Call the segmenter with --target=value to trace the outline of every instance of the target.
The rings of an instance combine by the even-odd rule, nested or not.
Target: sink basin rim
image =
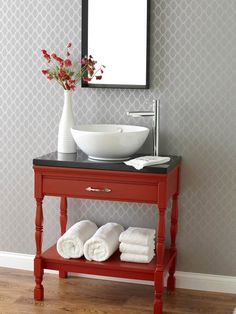
[[[70,129],[72,130],[81,132],[86,133],[93,134],[91,133],[98,134],[103,134],[126,133],[134,133],[146,131],[148,131],[150,130],[146,127],[134,125],[116,124],[83,124],[85,125],[76,126]],[[100,127],[100,129],[105,128],[111,128],[111,129],[111,130],[103,130],[105,131],[99,130]],[[91,127],[92,128],[98,128],[98,130],[93,130],[88,129]],[[113,131],[112,128],[114,128]]]
[[[119,133],[121,132],[121,128],[117,127],[117,125],[107,124],[83,124],[85,125],[76,126],[70,129],[81,132],[86,133],[93,134],[91,133],[98,134],[107,134],[111,133],[111,134],[115,133]]]

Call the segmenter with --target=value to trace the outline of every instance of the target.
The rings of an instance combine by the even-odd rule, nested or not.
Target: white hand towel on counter
[[[120,234],[124,231],[124,228],[120,225],[116,223],[107,223],[98,229],[94,235],[85,243],[84,248],[84,255],[86,259],[92,261],[90,260],[98,261],[98,262],[107,260],[118,248],[119,246],[119,238]]]
[[[121,253],[129,253],[133,254],[142,255],[154,254],[155,244],[153,239],[147,246],[142,245],[130,244],[122,242],[120,244],[119,249]]]
[[[151,156],[142,156],[126,161],[124,161],[125,164],[129,166],[133,166],[135,169],[140,170],[144,168],[146,166],[151,166],[159,164],[162,164],[170,161],[170,157]]]
[[[62,235],[57,242],[57,251],[59,255],[67,259],[72,258],[79,258],[83,255],[84,251],[84,244],[88,239],[92,237],[97,230],[98,228],[96,224],[88,220],[84,220],[75,224]]]
[[[129,244],[134,244],[147,246],[150,242],[151,241],[153,241],[155,237],[155,230],[153,229],[143,228],[133,227],[129,227],[126,231],[122,232],[119,238],[119,241],[122,242]]]
[[[150,263],[154,256],[154,254],[145,255],[141,255],[128,253],[122,253],[120,256],[121,261],[129,262],[142,263]]]

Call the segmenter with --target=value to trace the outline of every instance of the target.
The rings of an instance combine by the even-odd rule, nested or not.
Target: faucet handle
[[[128,111],[127,114],[128,116],[135,117],[153,117],[155,113],[153,112],[155,111]]]

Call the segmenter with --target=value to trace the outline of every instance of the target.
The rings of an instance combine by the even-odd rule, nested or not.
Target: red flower
[[[62,65],[63,65],[64,61],[63,59],[59,57],[54,53],[52,54],[52,58],[53,58]]]
[[[88,72],[91,77],[94,73],[93,69],[88,69]]]
[[[66,56],[69,57],[70,55],[70,54],[67,50]]]
[[[52,80],[54,78],[50,75],[48,75],[47,78],[48,80]]]
[[[96,80],[101,80],[102,78],[101,74],[100,76],[96,76]]]
[[[66,67],[70,67],[72,64],[72,63],[70,59],[66,59],[64,62],[64,63]]]
[[[68,42],[67,48],[70,48],[72,45],[71,41],[69,44]]]
[[[46,53],[46,55],[45,53],[43,57],[47,60],[50,61],[51,59],[50,55]]]
[[[40,51],[44,54],[47,54],[47,51],[46,50],[42,50]]]
[[[61,68],[60,67],[58,75],[61,76],[65,75],[67,73]]]
[[[63,81],[69,80],[70,78],[70,77],[61,67],[59,70],[58,77]]]
[[[84,56],[81,60],[81,64],[84,65],[86,64],[86,60]]]
[[[71,87],[70,86],[66,81],[65,85],[67,90],[70,90]]]
[[[51,56],[53,57],[51,58],[55,58],[53,59],[57,60],[57,56],[54,52]]]
[[[69,79],[70,80],[66,81],[65,86],[67,90],[69,90],[74,91],[75,89],[75,80]]]
[[[42,72],[45,76],[46,75],[48,74],[48,70],[42,70]]]
[[[64,60],[62,58],[58,57],[57,60],[60,64],[62,67],[64,63]]]
[[[86,81],[91,81],[91,78],[87,77],[84,77],[83,80]]]

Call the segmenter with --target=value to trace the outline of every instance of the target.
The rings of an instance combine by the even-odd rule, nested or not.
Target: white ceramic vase
[[[74,120],[72,108],[72,94],[73,93],[68,90],[64,90],[64,105],[62,114],[61,119],[59,124],[58,141],[58,147],[57,149],[59,153],[75,153],[76,151],[76,145],[71,133],[71,128],[75,127],[74,126]]]

